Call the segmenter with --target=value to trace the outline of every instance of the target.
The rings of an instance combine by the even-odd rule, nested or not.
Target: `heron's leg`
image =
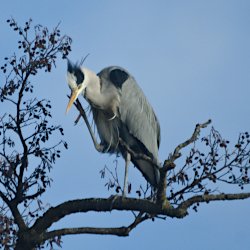
[[[124,183],[123,192],[123,196],[125,197],[127,193],[127,189],[128,177],[128,168],[131,160],[131,156],[130,153],[127,152],[126,154],[125,165],[125,170]]]
[[[104,150],[104,146],[98,143],[93,131],[89,123],[85,112],[81,105],[81,104],[77,98],[76,102],[74,102],[74,104],[80,113],[80,114],[77,118],[75,122],[75,124],[77,124],[80,118],[80,116],[83,117],[83,118],[88,129],[94,145],[97,151],[99,152],[103,152]]]

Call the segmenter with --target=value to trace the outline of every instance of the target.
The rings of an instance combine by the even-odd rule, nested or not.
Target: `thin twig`
[[[184,142],[180,144],[176,147],[172,156],[170,156],[170,160],[173,162],[178,158],[181,156],[180,150],[196,141],[197,140],[200,133],[200,131],[202,128],[206,128],[212,121],[210,118],[207,122],[201,124],[197,124],[193,133],[191,137]]]
[[[239,193],[237,194],[221,194],[213,195],[215,194],[206,195],[202,195],[194,196],[183,202],[179,205],[177,209],[182,209],[186,210],[192,206],[193,204],[203,202],[217,201],[234,200],[239,200],[246,199],[250,197],[250,193]]]

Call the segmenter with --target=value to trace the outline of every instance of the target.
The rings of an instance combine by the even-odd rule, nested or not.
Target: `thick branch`
[[[53,238],[57,236],[71,235],[82,234],[90,234],[109,235],[124,236],[128,236],[127,229],[126,227],[110,228],[101,228],[85,227],[81,227],[79,228],[66,228],[52,231],[44,234],[41,239],[43,241]]]
[[[15,201],[14,199],[11,203],[10,201],[8,205],[14,218],[16,224],[18,225],[20,231],[21,230],[26,230],[27,228],[27,227],[21,214],[18,209],[18,205]]]
[[[90,211],[103,212],[109,212],[113,210],[128,211],[136,211],[144,213],[155,214],[162,214],[167,215],[171,217],[175,217],[180,218],[184,215],[177,213],[179,212],[172,208],[167,209],[163,209],[156,204],[148,200],[141,200],[133,198],[126,198],[115,196],[115,198],[103,199],[93,199],[95,198],[75,200],[65,202],[55,207],[50,208],[44,215],[37,220],[33,227],[34,230],[41,233],[45,230],[49,228],[52,224],[58,221],[64,217],[71,214],[80,212],[85,213]]]
[[[135,221],[129,225],[130,226],[125,227],[103,228],[87,227],[71,228],[67,228],[56,230],[50,231],[52,232],[47,232],[42,235],[41,240],[43,242],[47,240],[55,237],[67,235],[86,234],[91,234],[108,235],[125,236],[129,236],[129,233],[138,225],[144,221],[150,218],[151,217],[147,215],[143,216],[139,215],[140,216],[136,217]]]
[[[117,196],[107,199],[93,199],[95,198],[74,200],[65,202],[55,207],[50,208],[43,216],[39,218],[31,229],[35,231],[40,234],[46,230],[54,223],[58,221],[64,217],[68,215],[81,212],[84,213],[92,211],[101,212],[109,212],[113,210],[126,211],[136,211],[149,214],[156,215],[163,215],[174,218],[184,218],[187,214],[187,209],[195,203],[198,202],[203,202],[219,200],[230,200],[245,199],[250,197],[250,193],[243,193],[239,194],[209,195],[200,196],[196,196],[184,202],[176,208],[170,207],[163,207],[159,205],[148,200],[143,200],[132,198],[126,198]]]

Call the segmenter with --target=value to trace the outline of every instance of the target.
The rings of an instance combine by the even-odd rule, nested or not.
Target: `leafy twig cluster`
[[[52,180],[48,175],[57,158],[59,158],[61,153],[61,146],[68,147],[66,141],[60,140],[54,144],[50,145],[48,144],[52,136],[57,134],[63,136],[63,127],[50,124],[52,106],[49,100],[43,99],[32,98],[34,86],[30,80],[31,76],[37,75],[43,68],[46,72],[50,72],[55,65],[58,55],[61,55],[63,59],[67,56],[71,49],[71,39],[67,36],[61,36],[60,31],[58,26],[50,32],[47,28],[40,25],[32,26],[32,20],[27,21],[23,27],[19,26],[13,18],[6,21],[14,31],[18,33],[19,38],[18,45],[18,52],[9,57],[4,58],[5,62],[1,68],[5,81],[0,89],[0,97],[1,105],[7,109],[2,108],[0,116],[0,197],[4,203],[2,209],[8,207],[7,213],[0,212],[0,226],[5,232],[0,239],[0,245],[7,249],[12,245],[15,240],[18,233],[17,227],[24,230],[40,213],[44,211],[44,206],[39,197],[43,194],[48,186],[50,186]]]
[[[250,145],[249,134],[246,132],[239,135],[238,141],[234,147],[230,147],[230,142],[222,137],[219,132],[212,128],[208,136],[201,138],[201,144],[198,148],[194,143],[182,167],[174,168],[169,171],[167,179],[168,200],[173,204],[179,204],[194,194],[205,195],[218,192],[222,192],[222,189],[218,190],[217,182],[223,182],[229,184],[237,184],[242,190],[245,185],[250,183],[248,172],[250,165],[249,159],[250,157]]]

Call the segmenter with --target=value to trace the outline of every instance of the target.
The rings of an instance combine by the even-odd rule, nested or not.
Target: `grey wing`
[[[121,119],[126,125],[130,133],[142,142],[149,152],[154,156],[155,160],[159,159],[158,158],[158,151],[160,140],[160,127],[157,119],[155,114],[153,110],[139,86],[137,84],[133,77],[130,76],[126,82],[122,85],[121,99],[119,111],[120,111]]]
[[[156,116],[151,106],[147,100],[143,92],[136,82],[134,78],[127,72],[123,69],[119,68],[113,68],[110,72],[110,79],[116,87],[120,89],[121,93],[119,109],[120,118],[123,124],[127,129],[132,138],[129,136],[126,137],[128,145],[132,148],[136,148],[141,153],[146,154],[151,157],[158,163],[158,151],[160,140],[160,126]],[[144,160],[132,159],[134,163],[140,170],[145,177],[153,186],[157,186],[159,179],[159,171],[153,165],[148,162]]]
[[[144,144],[144,145],[153,156],[157,159],[158,150],[160,142],[160,126],[157,118],[151,106],[147,100],[143,92],[136,82],[134,78],[124,69],[120,67],[114,66],[113,67],[109,67],[103,70],[102,74],[104,78],[109,79],[119,92],[120,97],[120,101],[119,108],[120,118],[127,127],[130,133],[140,141]]]
[[[108,67],[110,81],[119,89],[120,95],[120,103],[119,108],[120,118],[127,127],[130,133],[135,137],[141,142],[142,142],[149,152],[157,159],[158,154],[158,150],[160,142],[160,126],[157,118],[151,106],[147,100],[143,92],[136,82],[134,78],[124,69],[120,67]]]

